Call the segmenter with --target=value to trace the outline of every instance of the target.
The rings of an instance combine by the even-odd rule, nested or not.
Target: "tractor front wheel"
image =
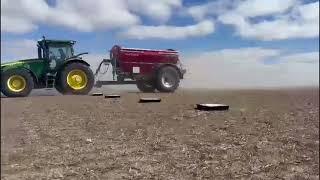
[[[68,64],[59,74],[58,79],[57,85],[56,83],[56,88],[60,93],[65,94],[84,95],[88,94],[91,90],[94,84],[94,76],[92,71],[89,66],[85,65],[81,63],[70,63],[72,64]]]
[[[33,78],[30,73],[30,72],[24,69],[17,69],[13,70],[9,70],[2,73],[1,74],[1,91],[5,96],[10,97],[24,97],[29,95],[31,91],[34,87],[34,83]]]

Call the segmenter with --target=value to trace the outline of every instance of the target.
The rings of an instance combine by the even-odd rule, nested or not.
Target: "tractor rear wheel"
[[[9,70],[1,74],[1,91],[5,96],[10,97],[24,97],[29,95],[31,91],[34,87],[34,83],[33,78],[30,73],[30,72],[24,69],[16,69],[14,70]]]
[[[156,88],[155,85],[156,84],[152,81],[141,80],[137,80],[137,88],[142,92],[154,92]]]
[[[60,84],[61,83],[56,83],[55,85],[55,89],[60,93],[63,94],[67,93],[64,91],[64,88],[63,90]],[[56,79],[56,82],[60,82],[59,78],[57,81]]]
[[[58,81],[56,85],[56,88],[60,93],[65,94],[84,95],[88,94],[91,90],[94,84],[94,76],[92,71],[89,66],[85,65],[81,63],[71,63],[66,66],[60,73],[59,71],[59,75],[57,79]]]
[[[163,92],[173,92],[178,88],[180,81],[179,74],[177,70],[173,67],[169,66],[164,66],[166,67],[162,67],[158,72],[156,79],[156,86],[158,91]]]

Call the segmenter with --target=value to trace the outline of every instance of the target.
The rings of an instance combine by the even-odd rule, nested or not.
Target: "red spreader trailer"
[[[96,87],[101,87],[102,85],[121,84],[136,84],[139,90],[143,92],[152,92],[156,90],[163,92],[171,92],[175,91],[178,87],[181,79],[183,79],[186,70],[183,66],[180,60],[178,51],[170,49],[165,50],[145,49],[131,48],[127,48],[116,45],[110,50],[110,59],[104,59],[100,64],[96,72],[96,76],[100,72],[101,66],[105,65],[108,66],[112,66],[113,81],[96,81]]]

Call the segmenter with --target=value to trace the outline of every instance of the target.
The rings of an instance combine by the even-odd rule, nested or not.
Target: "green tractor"
[[[76,41],[58,40],[48,40],[43,37],[43,39],[37,42],[38,52],[38,58],[33,59],[19,60],[19,61],[1,64],[1,92],[8,97],[23,97],[28,96],[32,89],[49,88],[56,88],[60,93],[65,94],[84,95],[90,92],[94,84],[94,75],[88,63],[82,59],[81,55],[87,54],[89,53],[83,53],[75,55],[73,47]]]

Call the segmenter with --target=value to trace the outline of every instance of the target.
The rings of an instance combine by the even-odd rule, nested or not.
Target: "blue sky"
[[[215,32],[203,37],[193,37],[180,40],[145,39],[141,40],[120,38],[115,35],[118,29],[112,30],[101,30],[94,32],[80,32],[68,27],[50,25],[43,23],[39,23],[38,29],[34,31],[23,34],[1,33],[2,36],[2,40],[10,40],[22,38],[25,39],[37,39],[44,35],[45,35],[49,38],[66,39],[73,39],[78,41],[77,48],[81,51],[89,51],[92,53],[103,53],[106,49],[110,48],[115,44],[120,44],[125,46],[134,47],[157,48],[174,48],[184,52],[202,50],[210,50],[230,48],[235,48],[251,46],[256,46],[270,48],[279,48],[294,52],[307,51],[319,51],[319,37],[303,38],[295,38],[271,41],[262,41],[254,39],[245,39],[235,35],[234,28],[220,23],[217,26]],[[181,17],[174,14],[168,21],[166,24],[180,26],[188,25],[195,23],[191,16],[185,16]],[[190,7],[197,5],[202,5],[211,1],[205,0],[186,0],[181,2],[183,2],[183,6]],[[143,24],[155,24],[154,21],[142,16]],[[48,3],[51,7],[55,4],[55,0],[49,0]],[[317,2],[313,0],[307,0],[303,3]]]
[[[203,57],[203,54],[224,52],[229,49],[241,53],[243,49],[253,49],[257,48],[268,51],[275,50],[279,54],[264,57],[260,60],[266,64],[277,64],[281,58],[286,60],[285,56],[298,57],[307,54],[309,59],[312,52],[314,61],[318,64],[319,40],[319,1],[313,0],[273,0],[267,1],[255,0],[161,0],[152,2],[147,0],[111,0],[107,1],[101,0],[91,1],[79,0],[71,1],[63,0],[59,1],[51,0],[3,0],[1,4],[1,61],[32,56],[36,56],[32,42],[33,43],[44,35],[48,38],[59,39],[71,39],[77,41],[76,52],[89,52],[92,56],[107,55],[107,51],[115,44],[131,47],[164,49],[169,48],[177,49],[186,57],[186,61],[192,57]],[[318,78],[312,78],[312,83],[318,82]],[[318,69],[312,69],[314,76]],[[249,56],[255,52],[247,52]]]
[[[236,48],[252,46],[256,46],[270,48],[277,48],[287,50],[291,52],[318,51],[319,49],[319,38],[293,39],[266,42],[264,41],[244,39],[233,34],[234,32],[232,28],[221,24],[214,33],[204,37],[198,37],[181,40],[156,40],[151,39],[139,40],[135,40],[119,38],[114,37],[115,32],[100,32],[90,33],[73,31],[63,27],[52,27],[44,25],[41,25],[37,31],[21,35],[14,35],[6,33],[2,33],[2,40],[7,41],[19,39],[34,39],[36,40],[40,38],[44,35],[49,38],[58,39],[71,39],[77,41],[77,50],[81,51],[88,51],[92,53],[103,53],[114,45],[117,44],[130,47],[149,48],[173,48],[183,52],[194,51],[210,50],[230,48]]]

